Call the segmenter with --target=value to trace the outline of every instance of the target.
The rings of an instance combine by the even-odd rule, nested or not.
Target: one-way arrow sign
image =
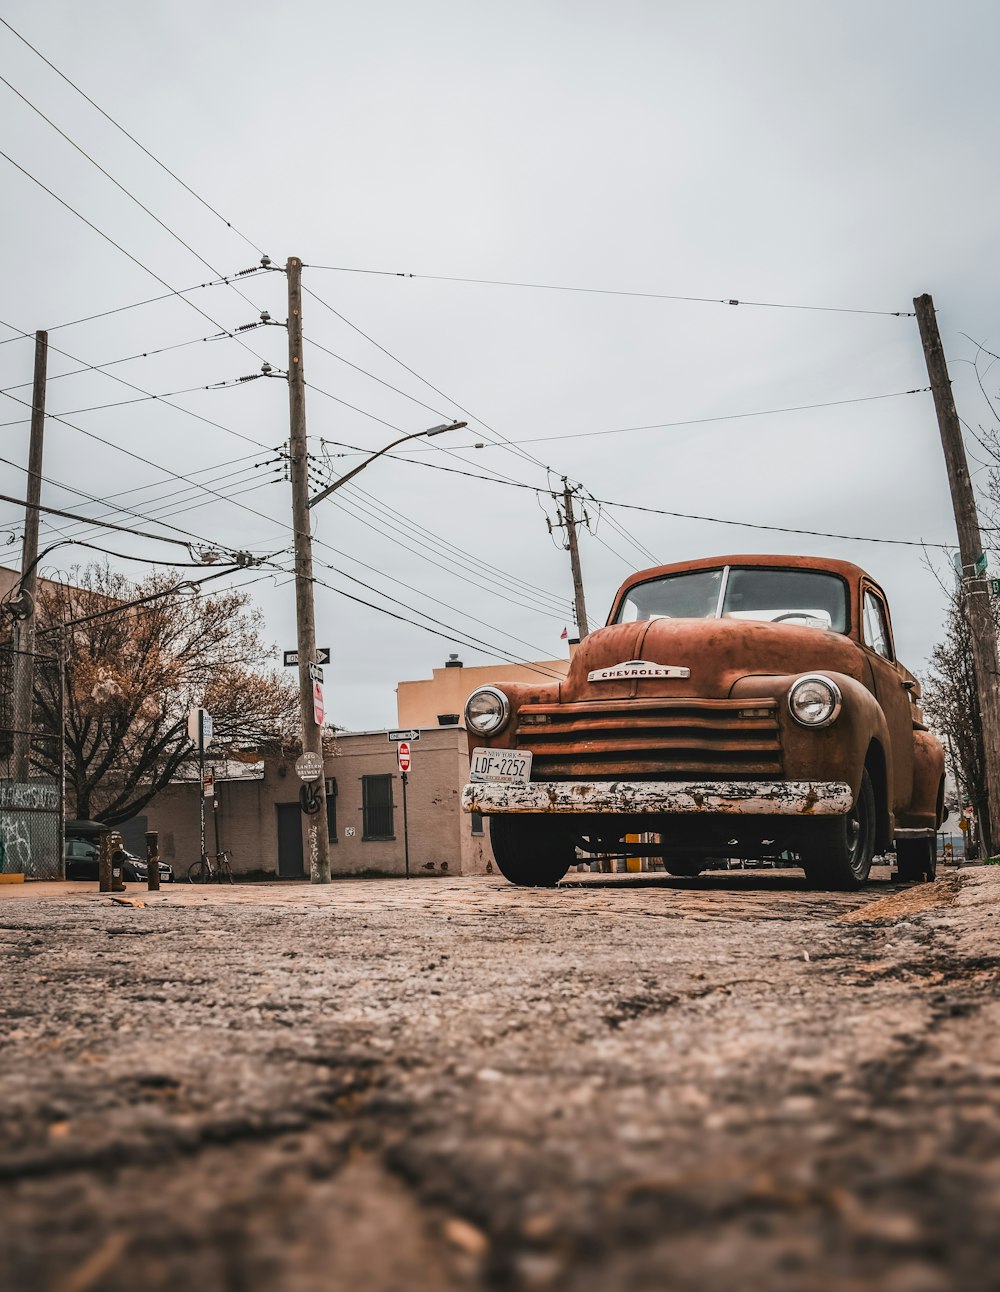
[[[331,656],[329,648],[316,647],[316,659],[312,662],[319,665],[329,664]],[[298,650],[289,650],[283,652],[283,663],[284,667],[294,667],[298,665]]]

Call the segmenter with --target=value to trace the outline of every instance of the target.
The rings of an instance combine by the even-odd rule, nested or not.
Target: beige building
[[[396,747],[384,731],[341,734],[326,743],[325,769],[327,781],[331,871],[335,875],[404,875],[407,835],[410,871],[414,876],[477,874],[492,872],[494,864],[482,818],[461,813],[458,801],[470,767],[465,728],[452,725],[420,729],[419,739],[411,743],[412,762],[406,789],[406,829],[404,833],[403,787],[397,764]],[[206,799],[206,852],[216,852],[216,823],[220,847],[230,851],[234,873],[292,878],[303,876],[303,816],[298,798],[301,786],[291,754],[287,759],[268,758],[253,776],[217,782],[215,799]],[[199,854],[199,784],[177,782],[156,796],[143,815],[123,827],[127,847],[139,852],[144,830],[158,831],[161,859],[170,862],[179,880]]]
[[[400,727],[430,726],[445,723],[462,723],[466,699],[477,687],[499,683],[538,683],[544,681],[558,681],[567,674],[570,659],[541,661],[529,665],[501,664],[465,667],[455,654],[440,668],[434,668],[431,679],[400,682],[397,687],[397,714]]]

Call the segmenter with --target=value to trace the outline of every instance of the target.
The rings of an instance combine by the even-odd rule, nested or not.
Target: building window
[[[391,774],[362,776],[363,814],[363,839],[394,839],[392,786],[393,778]]]
[[[332,843],[337,842],[337,823],[336,814],[338,789],[336,778],[327,778],[325,782],[328,825],[328,841]]]
[[[484,832],[483,815],[478,812],[471,812],[471,831],[473,835],[482,835]]]

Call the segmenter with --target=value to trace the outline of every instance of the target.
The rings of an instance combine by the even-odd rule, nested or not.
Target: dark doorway
[[[278,877],[303,877],[303,851],[301,827],[301,808],[297,802],[290,804],[277,804],[278,858]]]

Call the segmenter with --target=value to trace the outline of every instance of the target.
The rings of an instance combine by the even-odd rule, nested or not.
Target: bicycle
[[[187,872],[187,877],[190,883],[224,882],[233,883],[233,876],[230,859],[230,854],[228,850],[223,850],[216,854],[203,854],[201,858],[190,865]]]

